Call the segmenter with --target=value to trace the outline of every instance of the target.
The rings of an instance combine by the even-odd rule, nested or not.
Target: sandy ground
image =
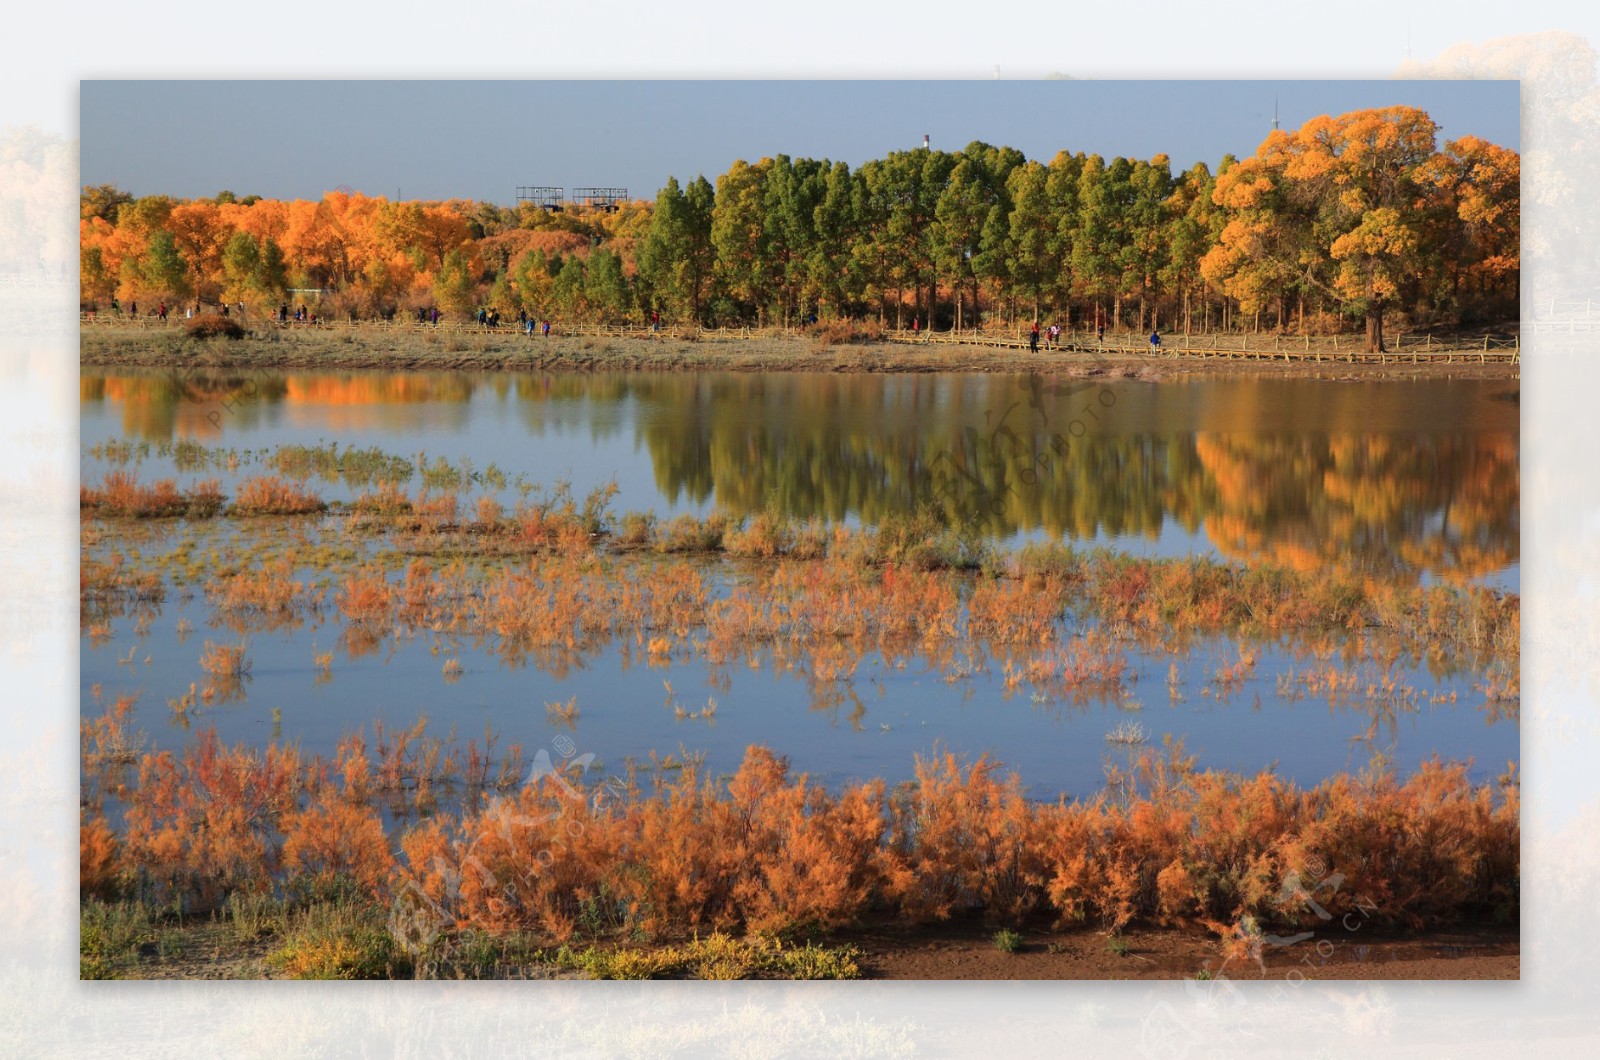
[[[1016,953],[1004,953],[993,944],[993,931],[976,926],[867,931],[829,941],[850,942],[864,950],[863,969],[870,978],[901,979],[1089,980],[1214,978],[1221,975],[1236,981],[1275,980],[1298,978],[1325,980],[1463,980],[1520,978],[1520,942],[1517,928],[1467,929],[1408,937],[1377,935],[1369,924],[1349,931],[1336,922],[1308,938],[1284,946],[1262,946],[1260,963],[1253,959],[1224,961],[1217,938],[1203,930],[1135,929],[1123,935],[1127,950],[1115,953],[1106,934],[1096,931],[1022,933],[1024,946]]]
[[[494,334],[367,330],[277,331],[238,340],[190,340],[177,328],[147,329],[94,326],[81,331],[80,362],[83,367],[211,368],[220,370],[561,371],[648,370],[882,372],[1035,372],[1064,376],[1106,376],[1154,380],[1191,375],[1233,375],[1371,379],[1434,376],[1517,379],[1521,372],[1517,364],[1479,364],[1467,353],[1451,363],[1352,364],[1330,352],[1322,362],[1159,356],[1132,350],[1105,353],[1042,349],[1037,355],[1022,350],[944,343],[878,342],[825,346],[802,336],[694,339],[669,335],[602,337],[566,336],[529,337],[508,329]]]

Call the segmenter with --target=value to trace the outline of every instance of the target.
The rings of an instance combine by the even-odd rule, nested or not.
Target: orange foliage
[[[324,788],[322,797],[305,809],[288,813],[283,820],[282,862],[292,879],[296,875],[308,876],[315,885],[325,887],[337,879],[348,878],[370,893],[378,896],[387,884],[393,868],[393,862],[379,815],[370,806],[332,795]]]
[[[324,510],[327,506],[321,498],[287,480],[277,476],[256,476],[243,480],[237,490],[234,506],[236,513],[247,515],[288,515],[307,514]]]
[[[270,888],[276,880],[353,881],[379,899],[413,887],[457,926],[569,938],[577,927],[663,935],[735,926],[773,934],[844,927],[872,913],[917,923],[973,913],[1011,924],[1045,912],[1071,924],[1094,918],[1115,932],[1133,921],[1310,927],[1346,912],[1397,926],[1427,927],[1477,912],[1515,912],[1519,897],[1519,797],[1515,776],[1474,786],[1462,766],[1432,762],[1403,782],[1383,773],[1333,779],[1304,791],[1268,772],[1254,777],[1197,771],[1180,749],[1143,752],[1127,770],[1112,769],[1105,792],[1085,802],[1037,803],[987,758],[965,766],[949,754],[917,762],[915,779],[889,799],[878,780],[825,791],[765,748],[751,747],[734,777],[712,783],[694,765],[644,791],[634,779],[591,784],[558,768],[508,796],[386,836],[372,798],[383,791],[419,790],[463,772],[455,750],[423,735],[422,722],[392,734],[378,727],[376,769],[359,734],[341,740],[335,762],[304,761],[293,748],[226,749],[207,731],[179,758],[168,752],[143,757],[138,784],[126,793],[125,835],[116,838],[98,813],[86,814],[80,832],[80,876],[87,893],[111,893],[123,879],[158,899],[209,909],[232,890]],[[489,780],[491,735],[469,749],[465,774],[470,784]],[[521,754],[502,768],[497,784],[515,782]]]
[[[118,843],[103,815],[97,813],[92,816],[80,815],[80,897],[94,896],[108,899],[113,894],[118,862]]]
[[[1041,901],[1048,868],[1039,834],[1037,810],[1023,797],[1020,782],[1014,775],[1001,780],[996,763],[981,758],[963,773],[952,754],[931,760],[917,759],[915,787],[894,804],[894,839],[904,867],[895,896],[906,918],[916,921],[947,918],[958,912],[982,911],[1013,922],[1031,913]]]
[[[307,784],[304,768],[296,749],[270,745],[263,751],[222,747],[213,732],[207,729],[179,759],[169,751],[145,756],[140,764],[138,785],[130,796],[125,819],[125,861],[129,869],[162,900],[180,901],[195,908],[213,908],[230,891],[270,888],[278,866],[278,825],[283,815],[295,808],[297,797]]]
[[[179,491],[175,480],[163,479],[150,486],[141,486],[133,473],[118,470],[107,473],[100,488],[80,487],[80,507],[101,516],[145,518],[184,516],[204,517],[216,514],[221,505],[221,495],[216,480],[204,480],[188,492]]]

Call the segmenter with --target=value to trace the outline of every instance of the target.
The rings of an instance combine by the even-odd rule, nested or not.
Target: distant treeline
[[[1447,326],[1517,317],[1520,159],[1516,152],[1470,136],[1437,144],[1437,125],[1421,110],[1399,107],[1315,118],[1294,132],[1273,131],[1252,157],[1173,174],[1165,154],[1146,161],[1061,152],[1046,164],[976,141],[961,151],[903,150],[861,165],[785,156],[735,164],[715,181],[670,179],[654,201],[550,211],[526,202],[511,208],[469,201],[405,202],[334,192],[315,203],[220,195],[213,199],[135,198],[111,186],[85,187],[81,200],[81,281],[84,302],[316,302],[323,315],[392,316],[436,305],[449,314],[469,314],[482,306],[574,321],[621,322],[659,312],[665,322],[793,324],[809,319],[875,318],[893,326],[969,327],[1038,318],[1070,325],[1208,330],[1254,328],[1331,331],[1364,321],[1370,343],[1381,342],[1384,314],[1403,314],[1408,323]]]

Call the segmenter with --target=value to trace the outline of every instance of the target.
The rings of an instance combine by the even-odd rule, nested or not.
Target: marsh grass
[[[284,931],[284,943],[269,955],[268,962],[291,979],[388,979],[409,977],[413,962],[389,932],[382,910],[372,903],[348,900],[315,903],[292,914]]]
[[[80,979],[118,979],[137,963],[142,945],[154,941],[158,931],[158,920],[155,910],[138,900],[107,902],[91,898],[80,903]]]
[[[643,765],[604,790],[521,787],[521,755],[427,734],[424,723],[345,738],[331,761],[304,756],[293,744],[227,749],[205,731],[181,752],[147,753],[132,726],[133,699],[100,703],[82,724],[85,799],[80,868],[84,894],[168,901],[187,910],[227,909],[234,896],[299,888],[296,909],[327,902],[330,881],[351,880],[365,903],[416,887],[468,928],[557,944],[584,937],[593,952],[570,965],[608,974],[766,974],[774,965],[722,944],[671,959],[625,948],[640,939],[681,939],[694,932],[765,934],[787,939],[880,917],[916,924],[976,913],[1012,927],[1040,915],[1117,930],[1134,921],[1298,926],[1305,914],[1276,900],[1289,874],[1329,865],[1350,881],[1333,903],[1377,902],[1387,923],[1414,928],[1480,915],[1516,915],[1518,784],[1471,784],[1465,767],[1432,762],[1404,781],[1380,770],[1303,789],[1275,777],[1201,772],[1180,754],[1145,746],[1143,728],[1127,719],[1108,736],[1126,759],[1097,798],[1040,805],[989,761],[918,760],[915,781],[891,792],[878,781],[826,790],[757,747],[732,777],[711,777],[688,755]],[[877,652],[892,666],[920,658],[941,675],[1004,667],[1006,683],[1051,699],[1128,698],[1134,644],[1188,652],[1189,637],[1226,637],[1238,644],[1198,678],[1206,695],[1250,683],[1262,644],[1295,638],[1306,652],[1278,684],[1283,694],[1365,705],[1378,718],[1435,701],[1405,683],[1406,667],[1479,668],[1485,700],[1515,710],[1520,599],[1484,589],[1376,584],[1337,570],[1304,573],[1032,547],[1001,563],[925,518],[868,530],[790,524],[777,515],[623,519],[616,532],[603,490],[579,503],[560,488],[464,528],[434,527],[428,545],[467,553],[460,562],[371,550],[330,552],[324,577],[344,624],[345,649],[391,637],[475,638],[513,666],[531,660],[558,673],[620,637],[657,662],[694,657],[721,668],[761,657],[804,676],[820,696],[841,696],[861,659]],[[273,524],[272,546],[207,567],[206,596],[221,613],[316,615],[321,592],[293,579],[288,557],[310,557],[296,522]],[[277,966],[295,975],[403,974],[404,964],[366,911],[285,917]],[[84,559],[81,610],[92,630],[123,608],[152,614],[166,590],[149,542],[174,537],[167,528],[123,524]],[[249,672],[243,646],[206,642],[202,667],[222,684]],[[374,511],[415,507],[401,491],[380,485]],[[489,537],[525,550],[511,562],[470,544]],[[116,831],[100,804],[102,791],[126,802]],[[576,700],[547,707],[548,722],[573,724]],[[717,701],[690,715],[668,690],[667,709],[709,720]],[[1170,699],[1183,695],[1176,662],[1167,672]],[[205,544],[184,541],[172,553],[200,557]]]
[[[646,949],[624,947],[604,948],[591,946],[579,951],[562,946],[550,958],[554,964],[579,970],[591,979],[689,979],[712,980],[767,979],[811,980],[860,978],[860,951],[851,946],[823,947],[808,943],[796,946],[766,936],[735,937],[718,931],[682,944],[658,946]]]

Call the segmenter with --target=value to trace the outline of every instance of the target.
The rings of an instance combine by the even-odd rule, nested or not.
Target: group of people
[[[113,296],[110,301],[109,309],[115,315],[136,318],[141,314],[136,300],[130,300],[125,309],[120,300]],[[147,310],[147,315],[154,317],[161,322],[166,323],[173,310],[161,299],[155,307]],[[183,306],[184,318],[189,320],[202,315],[205,306],[199,301]],[[230,305],[226,302],[218,302],[216,306],[216,312],[225,317],[230,315]],[[84,311],[91,315],[97,314],[98,308],[95,304],[88,304]],[[244,312],[245,304],[241,301],[235,304],[240,314]]]
[[[1044,332],[1049,347],[1055,347],[1059,343],[1061,328],[1059,324],[1051,323]],[[1032,323],[1029,339],[1030,352],[1038,353],[1041,333],[1039,321]],[[1149,345],[1153,351],[1159,351],[1162,347],[1162,340],[1158,329],[1153,329],[1149,339]],[[1105,334],[1104,323],[1096,323],[1096,341],[1103,345]]]
[[[1053,348],[1059,344],[1062,327],[1056,323],[1051,323],[1043,332],[1048,346]],[[1041,333],[1039,322],[1035,320],[1032,325],[1029,340],[1030,352],[1037,352],[1038,350]]]

